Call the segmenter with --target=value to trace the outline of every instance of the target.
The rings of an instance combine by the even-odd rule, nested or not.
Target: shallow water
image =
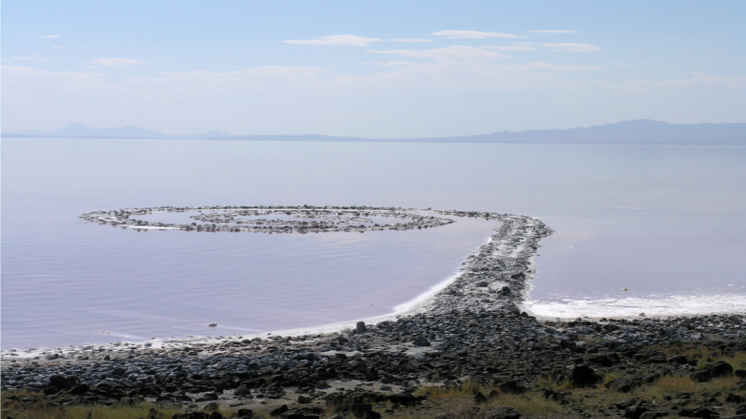
[[[746,147],[513,145],[501,144],[401,144],[61,139],[2,139],[2,348],[33,347],[144,339],[153,336],[220,335],[291,328],[385,314],[455,273],[464,257],[484,243],[495,223],[457,218],[458,223],[429,230],[307,234],[202,233],[178,231],[137,231],[85,223],[76,216],[91,210],[170,205],[359,205],[492,211],[538,216],[558,233],[543,241],[528,309],[546,316],[623,315],[746,309]],[[211,321],[220,324],[215,330],[205,327]]]

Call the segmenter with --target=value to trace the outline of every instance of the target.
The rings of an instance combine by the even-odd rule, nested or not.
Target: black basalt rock
[[[588,387],[600,383],[603,379],[600,375],[595,372],[591,367],[586,364],[576,365],[572,370],[571,375],[571,382],[574,387]]]
[[[411,343],[416,346],[423,347],[430,346],[431,344],[429,340],[423,336],[419,336]]]
[[[527,391],[526,387],[525,387],[520,384],[516,380],[512,380],[499,384],[498,387],[502,393],[507,394],[522,394]]]

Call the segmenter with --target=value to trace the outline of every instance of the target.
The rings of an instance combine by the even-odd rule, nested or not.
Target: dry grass
[[[658,389],[662,393],[666,394],[680,392],[694,392],[697,388],[697,383],[688,376],[664,376],[651,387]]]
[[[551,389],[556,391],[559,390],[567,390],[572,388],[571,384],[567,378],[565,378],[561,381],[557,381],[553,380],[549,375],[538,380],[536,384],[537,387],[547,389]]]
[[[564,412],[564,409],[556,402],[547,400],[541,395],[534,393],[523,395],[512,395],[502,394],[496,399],[488,403],[488,406],[504,406],[511,407],[518,411],[523,416],[547,416]]]
[[[151,405],[147,403],[133,406],[117,405],[113,406],[95,405],[82,405],[63,407],[47,405],[40,403],[24,408],[16,403],[3,404],[2,415],[3,419],[10,417],[14,419],[135,419],[148,417],[150,410],[155,409],[162,414],[164,418],[170,418],[177,413],[184,413],[182,409]],[[233,412],[226,410],[217,410],[226,417],[230,417]]]
[[[474,393],[479,392],[486,396],[494,390],[498,392],[497,396],[486,403],[483,407],[499,407],[504,406],[514,408],[524,416],[547,416],[565,411],[557,402],[544,399],[542,394],[531,392],[522,395],[502,394],[496,388],[485,388],[470,380],[466,380],[460,388],[422,387],[414,395],[428,395],[428,400],[438,405],[438,412],[457,412],[467,407],[474,405]],[[397,418],[411,417],[409,416],[393,416]]]
[[[731,377],[716,378],[709,382],[700,384],[703,390],[709,392],[719,392],[723,393],[727,391],[732,391],[736,388],[739,378],[734,376],[729,376]]]
[[[723,359],[727,362],[735,369],[746,369],[746,352],[737,352],[734,357]]]

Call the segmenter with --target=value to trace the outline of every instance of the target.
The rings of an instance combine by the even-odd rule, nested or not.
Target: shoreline
[[[275,330],[257,333],[234,334],[225,336],[189,336],[174,338],[154,338],[131,341],[120,340],[113,342],[22,349],[14,348],[0,350],[0,359],[4,360],[8,358],[23,359],[45,356],[51,353],[74,353],[85,348],[94,348],[98,350],[107,350],[123,345],[138,348],[181,348],[196,344],[211,344],[257,338],[264,339],[274,336],[299,337],[297,336],[341,333],[354,329],[359,322],[370,324],[396,320],[427,312],[437,307],[438,294],[459,281],[460,277],[472,269],[470,260],[484,248],[490,246],[498,233],[499,228],[493,231],[486,243],[466,258],[458,272],[410,300],[395,307],[393,312],[376,316],[295,328]],[[597,321],[608,317],[630,320],[642,317],[651,319],[664,320],[694,318],[703,316],[739,314],[736,310],[699,313],[669,314],[631,314],[610,316],[606,315],[590,316],[571,314],[563,316],[538,315],[526,306],[531,287],[530,281],[536,271],[535,259],[539,240],[554,232],[535,217],[471,211],[418,209],[364,207],[263,206],[259,207],[210,206],[206,207],[164,207],[142,208],[114,211],[96,211],[84,214],[81,218],[102,224],[120,225],[125,228],[158,229],[189,229],[189,225],[141,225],[126,221],[129,216],[159,211],[180,212],[206,209],[219,210],[252,209],[259,208],[272,211],[299,210],[304,211],[317,209],[326,211],[344,208],[344,211],[377,211],[384,210],[396,215],[406,212],[427,212],[462,217],[483,217],[500,220],[508,219],[525,221],[529,220],[540,225],[543,230],[539,238],[534,238],[533,250],[523,258],[526,267],[523,280],[518,290],[514,289],[500,278],[492,282],[501,286],[509,286],[511,292],[518,291],[518,297],[508,299],[522,312],[541,321],[556,321],[565,322],[572,319],[588,321]],[[526,250],[525,246],[511,250],[511,254],[502,256],[515,256],[518,252]],[[503,243],[498,245],[498,252],[505,252],[507,246]],[[101,215],[115,214],[113,219]],[[417,228],[415,224],[407,228]],[[496,286],[490,285],[490,291]],[[467,300],[473,300],[473,294]]]
[[[540,240],[553,232],[538,219],[523,216],[450,210],[437,212],[446,216],[489,216],[502,222],[486,243],[466,258],[459,273],[403,306],[408,310],[371,319],[251,335],[183,340],[154,339],[144,342],[47,349],[25,354],[2,350],[2,393],[11,393],[24,390],[42,393],[46,404],[107,404],[142,402],[173,405],[193,411],[215,406],[270,412],[288,405],[331,406],[342,410],[352,398],[384,400],[399,406],[404,398],[417,405],[427,397],[413,399],[412,393],[422,386],[449,388],[471,382],[499,388],[501,392],[534,388],[546,381],[575,380],[576,371],[589,367],[592,375],[651,376],[697,372],[689,364],[683,365],[680,357],[660,354],[659,347],[673,351],[686,346],[712,347],[724,354],[732,350],[746,351],[746,316],[742,313],[663,318],[541,320],[520,309],[536,267],[534,261]]]

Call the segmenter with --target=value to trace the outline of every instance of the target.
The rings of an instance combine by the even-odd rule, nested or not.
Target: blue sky
[[[443,136],[598,125],[632,119],[654,119],[673,123],[746,122],[746,2],[740,1],[462,1],[458,2],[390,1],[265,1],[14,1],[2,2],[2,131],[58,128],[76,122],[99,128],[132,125],[177,134],[220,130],[235,134],[321,134],[385,138]]]

